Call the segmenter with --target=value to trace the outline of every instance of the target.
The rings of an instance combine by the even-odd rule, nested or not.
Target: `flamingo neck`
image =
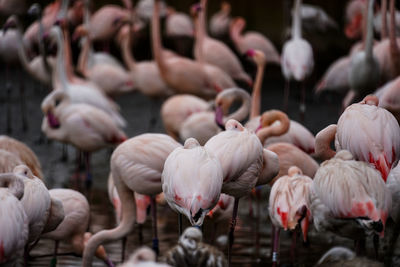
[[[292,39],[300,39],[302,36],[302,32],[301,27],[302,27],[301,23],[300,10],[302,2],[302,0],[296,0],[293,15],[292,34]]]
[[[233,23],[233,24],[230,28],[230,36],[233,42],[236,43],[240,43],[242,40],[242,33],[244,29],[244,27],[240,25]]]
[[[261,128],[256,134],[257,134],[257,136],[261,142],[263,144],[267,138],[274,136],[280,136],[288,132],[290,126],[290,122],[286,114],[285,114],[281,112],[279,113],[275,113],[274,117],[272,119],[270,124],[266,127]],[[275,121],[280,121],[280,124],[274,124]]]
[[[56,71],[55,71],[53,76],[56,76],[61,84],[62,88],[66,91],[69,85],[69,81],[68,81],[64,62],[65,58],[64,57],[64,45],[63,38],[61,30],[57,30],[57,46],[56,67]],[[54,77],[53,78],[53,84],[55,84]]]
[[[130,71],[134,71],[136,67],[136,63],[134,59],[130,47],[131,49],[131,43],[129,34],[126,36],[124,36],[121,42],[121,46],[122,54],[124,62],[128,67]]]
[[[258,63],[257,70],[256,79],[253,90],[252,95],[251,110],[250,119],[260,116],[261,112],[261,89],[263,80],[265,65],[264,61],[263,63]]]
[[[236,110],[236,111],[225,118],[224,119],[224,125],[228,120],[233,119],[234,119],[238,121],[242,121],[248,116],[250,109],[250,99],[249,95],[245,92],[240,90],[240,91],[235,92],[235,99],[239,99],[241,100],[241,104],[240,108]]]
[[[381,31],[381,40],[386,39],[388,35],[387,30],[387,0],[382,0],[381,3],[381,22],[382,26]]]
[[[373,12],[374,0],[369,0],[368,2],[367,11],[368,15],[367,20],[367,33],[366,38],[365,49],[366,57],[370,59],[372,59],[373,55],[372,53],[373,37]]]
[[[23,44],[23,37],[21,32],[20,25],[17,25],[17,41],[18,39],[17,50],[19,59],[24,68],[30,73],[32,72],[32,71],[29,64],[30,62],[27,55],[26,51]]]
[[[330,145],[332,141],[334,141],[337,129],[337,125],[333,124],[327,127],[319,132],[316,137],[315,140],[315,152],[316,156],[324,160],[327,160],[334,157],[336,153],[335,151],[331,149]]]
[[[160,0],[155,0],[153,13],[152,22],[152,41],[153,55],[157,64],[159,69],[162,76],[165,76],[168,71],[165,59],[162,54],[162,48],[160,32],[160,20],[159,16]]]
[[[49,76],[51,75],[51,71],[52,71],[47,59],[47,53],[44,44],[43,40],[44,32],[44,26],[42,22],[42,12],[40,12],[38,19],[37,18],[39,25],[38,37],[39,47],[39,51],[42,56],[42,58],[46,72]]]
[[[78,63],[77,69],[86,77],[88,76],[89,69],[88,64],[90,54],[91,46],[91,40],[87,37],[85,37],[84,42],[83,49],[82,47],[81,53],[79,58]]]

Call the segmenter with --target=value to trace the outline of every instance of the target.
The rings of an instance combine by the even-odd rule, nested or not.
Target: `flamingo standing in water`
[[[20,200],[23,196],[24,192],[24,183],[20,178],[8,173],[4,174],[0,174],[0,197],[1,201],[0,210],[0,238],[1,250],[0,257],[0,264],[9,264],[14,266],[16,264],[17,260],[22,258],[24,253],[24,247],[28,240],[29,222],[23,206]]]
[[[318,231],[329,230],[339,235],[361,241],[365,238],[365,233],[374,234],[374,243],[375,249],[378,241],[376,234],[383,234],[385,223],[391,207],[392,202],[390,192],[386,186],[379,173],[367,163],[354,160],[350,152],[346,150],[342,150],[337,153],[335,157],[322,163],[314,177],[312,189],[309,198],[309,203],[313,216],[313,223]],[[330,154],[330,150],[324,150],[322,153]]]
[[[250,131],[245,128],[238,122],[234,120],[229,120],[225,126],[226,130],[213,137],[206,143],[205,148],[215,154],[221,164],[223,171],[223,178],[222,192],[235,197],[234,210],[233,210],[231,226],[229,234],[228,261],[230,263],[231,255],[231,250],[233,242],[233,235],[235,226],[238,207],[240,197],[249,194],[255,186],[265,184],[278,173],[279,165],[276,154],[264,149],[254,132]]]
[[[396,164],[400,156],[400,135],[399,137],[400,128],[398,123],[391,113],[382,108],[378,107],[378,99],[374,96],[366,96],[362,102],[349,106],[340,117],[337,125],[330,125],[319,133],[316,138],[316,155],[326,159],[334,156],[335,152],[329,149],[330,142],[335,139],[336,150],[346,149],[352,153],[357,160],[368,162],[378,170],[380,171],[383,179],[385,182],[391,168]],[[355,134],[352,130],[354,129],[363,129]],[[324,151],[330,151],[329,153]]]
[[[218,67],[225,72],[234,79],[242,81],[246,83],[250,86],[252,86],[252,81],[250,77],[243,69],[238,58],[234,54],[223,42],[219,41],[208,36],[206,31],[206,18],[207,0],[201,0],[201,7],[196,9],[200,13],[197,25],[196,44],[195,42],[194,53],[196,60],[214,65]]]
[[[61,201],[65,216],[63,221],[53,231],[43,234],[41,238],[55,240],[54,258],[56,259],[58,247],[60,241],[65,241],[71,244],[74,252],[78,255],[82,255],[85,245],[92,235],[90,232],[86,232],[89,226],[90,208],[87,199],[80,193],[74,190],[68,189],[51,189],[49,192],[50,196]],[[103,246],[99,246],[95,255],[106,263],[110,267],[114,266],[106,254]]]
[[[194,138],[190,138],[185,141],[184,146],[176,148],[166,159],[162,175],[162,188],[167,202],[173,210],[186,216],[192,225],[201,226],[205,217],[208,213],[218,202],[221,190],[223,179],[223,173],[221,165],[219,161],[207,148],[203,147]]]
[[[311,211],[308,206],[308,196],[313,182],[310,177],[303,175],[302,171],[296,166],[290,167],[286,176],[283,176],[272,186],[269,198],[269,214],[274,230],[274,235],[272,263],[275,267],[278,261],[279,237],[280,227],[281,229],[294,231],[300,222],[302,230],[304,242],[307,238],[308,226],[312,219]],[[291,251],[292,260],[294,263],[294,249],[296,245],[296,233],[293,233],[293,237]]]
[[[162,134],[142,134],[126,141],[115,149],[111,158],[111,171],[118,194],[121,200],[122,212],[122,219],[120,223],[116,228],[109,230],[103,230],[95,234],[89,241],[84,251],[83,260],[83,267],[91,266],[94,253],[98,246],[105,242],[119,239],[130,233],[133,228],[136,217],[136,213],[135,200],[133,192],[152,196],[153,229],[154,233],[153,249],[158,250],[157,228],[155,204],[155,200],[154,196],[162,191],[161,184],[161,177],[165,161],[169,154],[176,148],[181,145],[169,136]]]
[[[271,41],[259,32],[251,31],[241,34],[246,25],[245,18],[239,17],[234,19],[231,23],[230,28],[230,36],[235,45],[236,49],[242,54],[244,54],[250,50],[259,50],[263,52],[269,63],[280,64],[280,56],[277,50]]]
[[[302,38],[300,11],[302,0],[296,0],[293,12],[292,31],[291,39],[284,44],[282,52],[282,63],[281,61],[282,72],[287,82],[285,87],[284,100],[284,109],[287,110],[289,95],[289,81],[294,80],[298,82],[304,82],[306,78],[310,76],[313,70],[314,65],[313,52],[311,45],[306,40]],[[302,98],[300,106],[300,115],[302,120],[304,119],[305,109],[305,94],[306,94],[304,85],[303,84],[302,93]]]

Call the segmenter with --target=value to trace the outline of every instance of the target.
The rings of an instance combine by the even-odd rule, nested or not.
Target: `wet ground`
[[[5,82],[5,71],[0,73],[1,80],[0,87],[0,134],[7,134],[6,117],[7,109],[11,109],[11,131],[9,135],[24,142],[33,149],[40,159],[48,188],[69,187],[69,180],[74,170],[75,151],[73,147],[68,146],[68,157],[67,161],[61,161],[62,151],[62,145],[56,142],[47,141],[43,143],[39,142],[42,117],[40,105],[48,90],[34,81],[24,73],[15,70],[9,72],[9,82]],[[239,220],[233,250],[233,266],[270,266],[271,227],[268,219],[267,204],[268,189],[264,188],[262,195],[260,225],[260,250],[256,250],[256,224],[258,216],[255,203],[253,209],[253,216],[249,216],[249,203],[247,198],[241,200],[239,211]],[[93,186],[88,198],[91,208],[91,216],[90,231],[95,232],[105,228],[112,228],[115,224],[113,209],[107,194],[107,179],[109,171],[109,161],[112,151],[108,148],[93,154],[92,160]],[[147,132],[164,132],[161,120],[157,120],[155,127],[151,130],[149,120],[155,110],[159,114],[159,103],[154,109],[154,101],[138,93],[132,93],[117,99],[123,115],[128,122],[126,133],[130,137]],[[312,89],[308,88],[305,124],[314,134],[329,124],[337,122],[340,97],[333,95],[323,96],[318,102],[312,95]],[[340,244],[353,249],[353,242],[330,234],[318,234],[312,229],[309,236],[309,243],[306,247],[298,237],[297,254],[295,265],[300,266],[312,266],[323,253],[331,247]],[[158,206],[158,218],[161,256],[176,243],[178,236],[177,215],[166,206]],[[282,107],[283,81],[278,67],[268,67],[263,90],[262,110]],[[52,254],[54,242],[42,239],[31,253],[32,258],[28,264],[32,266],[48,266],[52,257],[44,255]],[[291,235],[281,231],[281,251],[280,258],[282,264],[290,264],[290,250]],[[24,132],[22,127],[19,85],[22,81],[25,89],[28,129]],[[299,94],[296,89],[292,87],[289,108],[289,116],[295,120],[299,120],[298,109]],[[112,260],[116,263],[120,262],[122,241],[108,243],[105,247]],[[58,257],[58,266],[81,266],[81,257],[67,255]],[[136,228],[129,236],[126,251],[127,255],[139,246],[138,232]],[[144,244],[151,247],[151,220],[150,215],[144,227]],[[213,223],[207,221],[204,230],[205,239],[209,240],[215,227]],[[225,234],[229,226],[229,221],[225,220],[218,224],[217,230],[218,234]],[[62,244],[58,253],[71,253],[71,248]],[[95,266],[103,266],[102,262],[96,260]],[[373,256],[370,246],[368,255]]]

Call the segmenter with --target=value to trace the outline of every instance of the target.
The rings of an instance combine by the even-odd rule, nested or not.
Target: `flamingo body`
[[[292,39],[285,43],[282,54],[282,61],[281,65],[283,74],[287,80],[291,80],[302,81],[312,73],[314,65],[312,46],[305,40],[301,38],[295,38],[297,39]],[[301,53],[298,52],[301,51]]]

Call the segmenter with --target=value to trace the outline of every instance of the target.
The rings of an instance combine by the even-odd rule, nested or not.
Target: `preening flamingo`
[[[234,120],[229,120],[225,126],[226,130],[213,137],[206,143],[205,148],[214,153],[219,160],[223,169],[224,182],[221,191],[235,197],[235,201],[229,238],[228,262],[230,262],[231,253],[230,252],[233,242],[233,234],[236,222],[237,211],[240,197],[246,195],[257,185],[266,184],[271,178],[275,176],[279,169],[279,165],[276,154],[264,149],[261,144],[256,135],[252,132],[243,127],[240,123]]]
[[[311,46],[302,36],[301,22],[300,11],[302,0],[296,0],[293,11],[292,26],[292,35],[290,40],[285,42],[282,50],[281,65],[283,74],[287,82],[285,88],[284,105],[284,109],[287,109],[289,94],[289,81],[294,80],[298,82],[303,82],[311,75],[314,66],[313,51]],[[305,111],[305,88],[303,85],[302,92],[302,98],[300,106],[300,113],[301,117],[304,117]]]
[[[231,18],[230,14],[231,10],[231,6],[229,2],[227,1],[221,1],[221,4],[220,9],[217,13],[213,14],[211,18],[209,23],[210,25],[209,27],[211,35],[217,37],[221,37],[228,34],[229,32],[229,26],[231,22]]]
[[[51,197],[61,201],[65,216],[63,221],[53,231],[43,234],[40,238],[55,240],[55,246],[54,255],[56,258],[59,241],[64,241],[70,243],[74,252],[78,255],[82,255],[85,246],[87,242],[92,235],[90,232],[86,232],[89,225],[90,209],[88,201],[82,194],[77,191],[69,189],[50,189],[49,193]],[[95,255],[106,263],[108,267],[114,266],[106,254],[103,246],[99,246],[96,251]]]
[[[35,176],[43,180],[43,174],[40,162],[35,154],[28,146],[14,138],[4,135],[0,135],[0,149],[7,151],[13,154],[20,159],[21,163],[27,165]]]
[[[28,226],[29,222],[23,206],[20,200],[23,196],[24,192],[24,183],[20,178],[8,173],[4,174],[0,174],[0,197],[1,201],[0,210],[0,264],[6,264],[15,265],[17,260],[22,258],[24,253],[24,247],[28,240],[29,227]]]
[[[381,172],[383,180],[386,181],[387,176],[400,157],[400,137],[398,133],[400,132],[399,124],[390,112],[382,108],[378,107],[378,99],[374,96],[366,96],[362,102],[349,106],[343,113],[338,121],[337,127],[330,125],[319,133],[316,138],[316,154],[325,159],[332,157],[336,153],[329,148],[329,143],[335,139],[335,146],[337,151],[344,149],[348,150],[353,154],[355,159],[364,161],[369,163]],[[353,129],[361,129],[355,133]]]
[[[244,34],[242,32],[246,26],[246,22],[244,18],[240,17],[233,19],[230,26],[230,36],[235,45],[236,49],[242,54],[246,54],[248,50],[259,50],[263,52],[266,58],[268,63],[280,64],[280,56],[277,50],[271,41],[262,34],[258,32],[254,31],[249,31]]]
[[[207,35],[206,24],[206,18],[207,0],[201,0],[201,7],[195,11],[200,12],[196,32],[196,41],[194,51],[194,53],[196,60],[214,65],[218,67],[225,72],[234,79],[242,81],[246,83],[250,86],[252,85],[252,81],[250,77],[243,69],[239,60],[236,56],[230,49],[230,48],[220,41],[212,38]]]
[[[223,179],[223,173],[221,165],[218,159],[214,156],[212,152],[203,147],[194,138],[190,138],[185,141],[184,146],[176,148],[166,159],[162,175],[162,188],[167,202],[173,210],[186,216],[192,225],[201,226],[205,217],[208,213],[218,202],[221,190]]]
[[[365,42],[365,47],[364,51],[360,51],[351,56],[350,66],[348,79],[349,79],[350,90],[346,96],[343,101],[343,107],[347,107],[352,101],[355,97],[360,96],[362,97],[367,94],[375,90],[379,82],[380,78],[380,69],[379,64],[377,60],[374,56],[372,48],[373,42],[373,10],[374,0],[369,0],[367,7],[368,14],[367,25],[367,34]]]
[[[160,0],[155,0],[152,22],[152,46],[154,57],[160,71],[161,76],[168,86],[169,86],[179,93],[190,93],[205,98],[211,98],[215,96],[218,88],[214,82],[207,73],[203,65],[192,60],[180,57],[176,57],[168,59],[163,55],[161,42],[160,31],[159,10]]]
[[[313,216],[313,223],[318,231],[329,230],[339,235],[357,240],[364,239],[366,233],[371,234],[383,234],[385,223],[392,205],[392,201],[389,189],[386,186],[379,173],[367,163],[355,160],[349,151],[343,150],[337,153],[333,159],[323,162],[314,177],[313,184],[309,199],[309,203]]]
[[[281,229],[294,231],[299,223],[301,226],[304,241],[306,241],[309,224],[312,219],[312,215],[308,205],[308,196],[313,182],[310,177],[303,175],[302,171],[296,166],[290,167],[286,176],[283,176],[275,182],[271,189],[271,192],[269,198],[269,214],[274,230],[274,235],[272,263],[275,267],[278,261],[279,241],[279,237],[280,227]],[[296,244],[294,238],[292,245],[292,262],[294,259],[294,249]]]
[[[126,141],[119,146],[114,151],[111,160],[111,172],[121,201],[122,211],[122,220],[116,228],[109,230],[103,230],[95,234],[89,241],[85,249],[83,257],[83,266],[91,266],[94,253],[98,246],[105,242],[122,238],[130,232],[133,228],[136,216],[136,210],[134,196],[133,192],[152,196],[153,220],[153,227],[156,229],[154,196],[161,192],[161,176],[166,158],[176,148],[181,145],[167,135],[161,134],[142,134]],[[154,244],[154,250],[158,247],[157,241],[155,239]],[[157,235],[153,237],[157,239]]]

